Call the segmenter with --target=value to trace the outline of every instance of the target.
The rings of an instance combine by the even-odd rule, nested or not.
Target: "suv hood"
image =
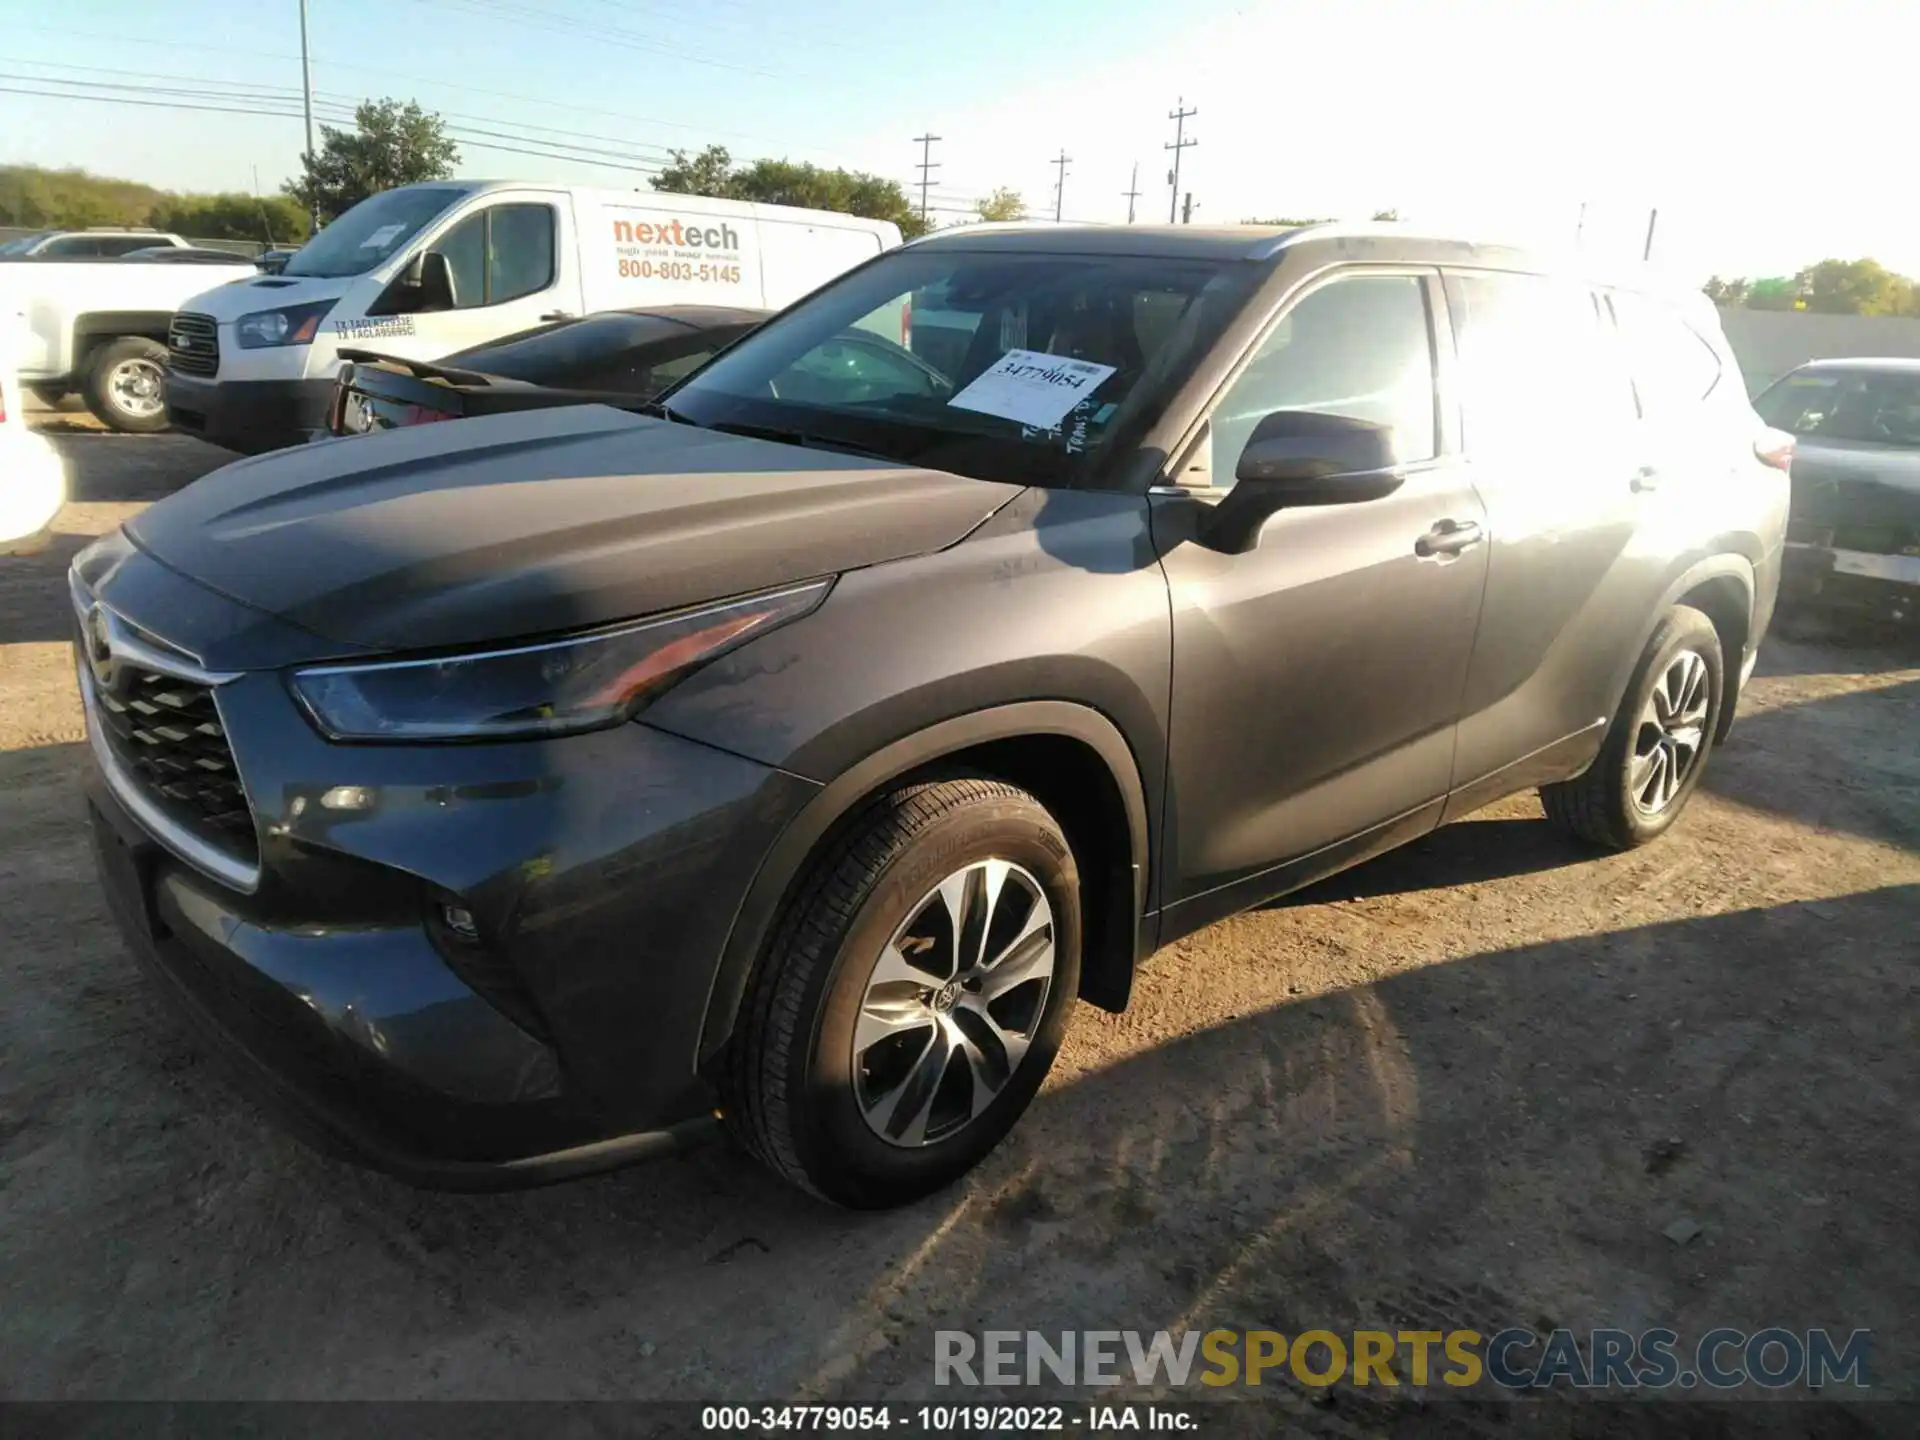
[[[129,538],[163,564],[239,602],[358,650],[453,646],[567,631],[930,552],[958,541],[1023,488],[688,427],[595,405],[470,419],[330,440],[242,461],[200,479],[127,522]]]

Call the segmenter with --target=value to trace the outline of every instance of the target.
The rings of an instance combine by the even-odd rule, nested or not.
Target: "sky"
[[[1786,275],[1821,258],[1868,256],[1920,277],[1920,187],[1912,183],[1910,75],[1920,40],[1920,6],[1888,0],[1451,0],[1178,0],[783,0],[307,0],[313,88],[324,117],[367,97],[414,99],[464,130],[461,175],[639,186],[670,149],[725,144],[738,159],[776,155],[897,177],[919,199],[919,135],[932,134],[934,218],[954,222],[996,185],[1018,189],[1038,217],[1055,213],[1056,156],[1067,155],[1061,213],[1070,221],[1125,222],[1136,165],[1139,219],[1165,221],[1174,109],[1191,107],[1179,189],[1193,194],[1195,224],[1274,216],[1360,218],[1387,207],[1420,225],[1530,243],[1580,243],[1610,256],[1638,257],[1654,211],[1653,258],[1687,277]],[[274,190],[294,171],[302,146],[299,0],[0,0],[0,161],[77,167],[173,189]],[[76,98],[75,80],[138,105]],[[198,105],[275,111],[237,116],[170,107]],[[535,144],[572,158],[514,153]]]

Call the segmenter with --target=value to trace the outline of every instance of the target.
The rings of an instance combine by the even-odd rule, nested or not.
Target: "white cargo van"
[[[602,310],[680,304],[781,308],[901,240],[896,225],[843,214],[640,191],[603,191],[526,182],[447,181],[404,186],[369,198],[324,228],[277,273],[212,290],[182,304],[170,331],[166,398],[175,428],[248,454],[299,442],[322,428],[342,347],[374,347],[399,358],[429,360],[546,322]]]

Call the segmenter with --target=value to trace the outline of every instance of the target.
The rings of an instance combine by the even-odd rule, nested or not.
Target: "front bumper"
[[[303,443],[317,432],[324,432],[335,385],[331,379],[248,381],[207,379],[168,371],[165,394],[171,424],[177,430],[216,445],[245,454],[255,454]]]
[[[103,889],[131,950],[219,1049],[239,1061],[250,1088],[310,1138],[416,1183],[477,1189],[540,1183],[677,1148],[711,1127],[712,1095],[698,1071],[702,1024],[732,920],[766,850],[818,787],[783,772],[636,724],[553,742],[414,747],[328,745],[301,717],[278,670],[204,669],[252,817],[252,846],[235,865],[211,864],[169,819],[180,810],[145,804],[102,725],[100,684],[86,665],[77,674],[95,744],[89,816]],[[211,596],[132,552],[103,579],[76,565],[76,602],[139,610],[121,616],[137,635],[169,622],[221,629]],[[476,935],[455,934],[447,908],[467,911]],[[199,657],[210,668],[229,653],[216,647]]]
[[[1920,555],[1886,555],[1790,541],[1784,554],[1780,600],[1783,606],[1829,610],[1879,622],[1920,623]]]

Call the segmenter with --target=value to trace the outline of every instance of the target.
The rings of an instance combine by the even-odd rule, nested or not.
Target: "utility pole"
[[[930,161],[930,146],[943,138],[929,133],[919,137],[914,137],[914,142],[922,145],[923,157],[917,168],[920,172],[920,215],[923,223],[927,221],[929,212],[929,204],[928,195],[931,170],[941,167],[936,163]]]
[[[1658,213],[1657,208],[1650,210],[1649,221],[1643,251],[1643,261],[1649,261],[1651,256]]]
[[[1129,206],[1127,224],[1133,224],[1135,219],[1135,202],[1141,193],[1137,190],[1138,161],[1133,164],[1129,190],[1123,193],[1129,202]]]
[[[1184,96],[1177,101],[1178,109],[1174,112],[1169,112],[1169,118],[1176,121],[1176,139],[1163,147],[1173,152],[1173,164],[1168,176],[1171,191],[1169,223],[1176,221],[1180,195],[1179,178],[1181,155],[1184,149],[1198,144],[1197,140],[1184,137],[1184,120],[1197,114],[1197,109],[1184,107]]]
[[[307,180],[311,187],[314,152],[312,98],[307,19],[307,0],[299,0],[299,12],[306,144]],[[310,205],[310,227],[313,234],[320,229],[317,195]]]
[[[1191,219],[1194,206],[1191,192],[1186,193],[1181,218],[1181,224],[1191,224]]]
[[[1063,211],[1064,183],[1067,173],[1067,167],[1071,159],[1062,147],[1057,159],[1051,162],[1057,167],[1058,175],[1056,186],[1056,207],[1055,220],[1057,224],[1061,222]]]

